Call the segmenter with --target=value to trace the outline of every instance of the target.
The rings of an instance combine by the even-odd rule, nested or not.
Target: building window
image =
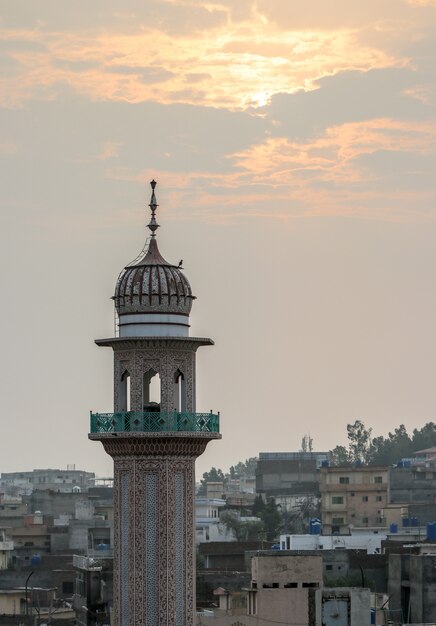
[[[374,479],[374,483],[382,483],[383,481],[383,477],[381,476],[375,476]]]
[[[339,479],[339,483],[342,484],[349,484],[350,481],[348,476],[340,476]]]
[[[344,518],[342,517],[333,517],[332,520],[332,524],[335,525],[343,525],[344,523]]]
[[[289,582],[284,584],[284,588],[298,588],[298,583],[296,582]]]
[[[74,592],[74,582],[72,581],[63,581],[62,584],[62,593],[65,594],[73,594]]]
[[[319,583],[317,582],[303,582],[302,585],[303,588],[319,588]]]
[[[375,500],[377,501],[375,502],[381,502],[382,500],[382,496],[376,496]]]
[[[178,369],[174,375],[174,405],[175,411],[180,412],[186,412],[186,383],[184,374]]]
[[[364,502],[368,502],[368,496],[362,496],[362,501]]]
[[[344,498],[341,496],[332,496],[332,504],[343,504],[344,502]]]
[[[362,523],[365,524],[367,524],[369,520],[368,521],[368,517],[363,517],[362,519]]]
[[[331,564],[327,564],[325,569],[327,570],[325,571],[331,571],[333,570],[333,566]]]

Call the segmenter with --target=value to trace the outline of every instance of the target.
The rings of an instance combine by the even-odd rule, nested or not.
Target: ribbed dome
[[[177,266],[168,263],[162,256],[159,251],[156,239],[156,231],[159,227],[155,215],[157,206],[154,190],[157,182],[151,181],[152,193],[150,204],[151,218],[148,227],[151,232],[151,240],[145,253],[123,269],[117,281],[114,298],[118,320],[119,334],[124,337],[147,336],[169,336],[173,337],[189,335],[189,315],[192,305],[193,296],[189,282],[182,272],[181,263]]]
[[[193,296],[190,285],[180,268],[169,263],[163,258],[159,251],[156,239],[152,237],[148,250],[144,257],[133,264],[126,267],[118,279],[115,291],[115,305],[119,315],[130,313],[180,313],[189,315],[192,305]]]

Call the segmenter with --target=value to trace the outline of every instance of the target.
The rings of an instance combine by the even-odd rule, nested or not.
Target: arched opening
[[[126,369],[121,377],[119,385],[119,410],[123,412],[130,411],[130,395],[131,397],[130,388],[130,374]]]
[[[175,411],[180,412],[186,412],[186,386],[184,374],[178,369],[174,375],[174,405]]]
[[[152,369],[143,374],[143,410],[146,412],[160,412],[161,394],[161,382],[159,373]]]

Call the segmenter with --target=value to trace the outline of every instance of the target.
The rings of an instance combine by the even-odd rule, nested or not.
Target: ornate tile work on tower
[[[178,369],[183,372],[185,378],[186,392],[186,408],[188,412],[195,411],[195,352],[191,350],[157,350],[140,350],[118,351],[114,353],[114,404],[116,411],[120,410],[119,382],[124,371],[128,368],[131,378],[131,401],[130,405],[132,410],[143,410],[143,374],[151,369],[159,373],[161,384],[161,410],[170,411],[174,410],[174,376]]]
[[[158,622],[158,590],[157,586],[158,580],[157,574],[158,568],[158,527],[157,514],[158,510],[157,491],[157,474],[145,473],[145,537],[146,553],[145,562],[146,568],[145,591],[146,619],[145,626],[155,626]]]
[[[181,472],[174,475],[175,485],[175,568],[176,580],[175,617],[175,626],[184,626],[186,621],[185,610],[186,578],[185,549],[185,507],[184,476]]]
[[[121,585],[120,602],[120,609],[119,622],[120,626],[129,626],[129,573],[130,551],[130,510],[129,487],[129,474],[123,473],[120,479],[120,489],[121,521],[119,529],[120,531],[120,581]]]

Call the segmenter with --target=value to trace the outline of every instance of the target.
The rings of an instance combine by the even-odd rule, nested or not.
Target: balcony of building
[[[176,432],[180,433],[185,432],[193,433],[198,432],[219,433],[219,414],[207,413],[165,412],[128,411],[115,413],[91,413],[90,420],[90,433],[127,433]]]

